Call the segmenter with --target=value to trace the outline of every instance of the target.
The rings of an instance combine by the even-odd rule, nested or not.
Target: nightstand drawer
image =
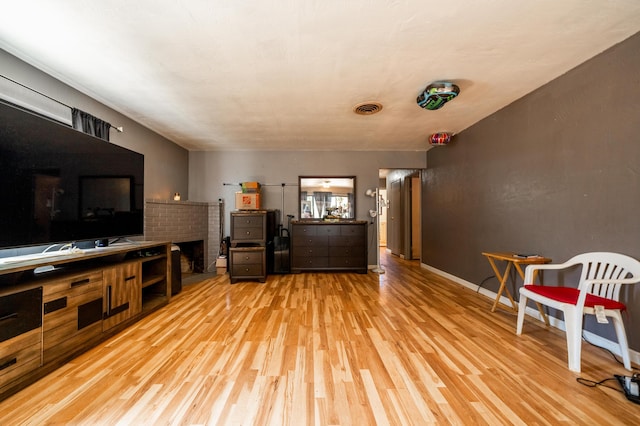
[[[262,250],[258,251],[254,250],[239,250],[235,249],[231,251],[233,265],[256,264],[261,264],[263,256]]]
[[[259,213],[257,214],[234,214],[234,218],[233,223],[234,228],[261,228],[264,224],[264,214]]]
[[[241,245],[247,243],[251,243],[262,244],[266,243],[267,233],[266,222],[266,212],[256,212],[252,213],[240,212],[231,212],[231,242],[232,246]]]
[[[234,264],[231,273],[233,277],[258,277],[263,275],[263,264]]]

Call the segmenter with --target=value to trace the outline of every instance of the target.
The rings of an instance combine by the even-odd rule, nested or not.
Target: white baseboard
[[[494,292],[453,275],[423,263],[421,263],[421,267],[446,278],[493,300],[495,300],[497,293]],[[618,344],[612,341],[588,331],[584,330],[584,337],[591,343],[595,345],[606,349],[619,356],[621,356]],[[564,321],[548,315],[550,325],[565,332]],[[640,365],[640,353],[631,349],[629,349],[631,364]],[[531,307],[527,307],[526,314],[542,321],[540,314],[537,310]],[[510,300],[505,296],[501,296],[500,302],[510,307]],[[514,334],[515,332],[515,323],[514,325]]]

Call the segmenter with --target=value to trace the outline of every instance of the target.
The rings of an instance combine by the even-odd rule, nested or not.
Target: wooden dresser
[[[319,271],[355,271],[361,273],[368,273],[367,236],[367,221],[351,221],[333,222],[311,221],[292,221],[291,226],[291,271],[295,273],[314,270]]]

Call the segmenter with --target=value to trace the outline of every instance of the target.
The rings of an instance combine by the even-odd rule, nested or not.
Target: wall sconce
[[[180,193],[176,192],[173,197],[174,200],[176,201],[180,201],[181,199]]]

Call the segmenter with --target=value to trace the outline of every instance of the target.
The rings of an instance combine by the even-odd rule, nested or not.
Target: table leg
[[[506,284],[509,274],[511,268],[512,262],[507,262],[507,265],[503,274],[501,274],[493,259],[492,258],[488,258],[490,264],[494,272],[500,283],[500,286],[496,298],[492,307],[491,312],[495,312],[496,309],[501,297],[502,293],[505,292],[507,296],[511,303],[513,309],[517,311],[517,306],[508,289]]]
[[[516,263],[516,268],[523,281],[523,285],[526,284],[534,284],[538,275],[538,270],[534,270],[533,277],[533,283],[524,283],[524,279],[525,277],[524,272],[518,263],[517,265]],[[543,320],[548,327],[550,324],[547,316],[546,315],[542,306],[539,302],[535,302],[537,306],[537,308]]]

